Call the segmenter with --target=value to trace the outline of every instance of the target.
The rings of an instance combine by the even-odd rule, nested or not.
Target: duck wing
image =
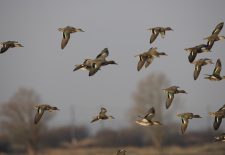
[[[201,66],[196,64],[195,67],[193,77],[194,75],[194,80],[196,80],[197,79],[199,75],[201,70]]]
[[[197,55],[197,53],[195,49],[193,49],[190,53],[188,57],[189,62],[192,63],[196,57]]]
[[[96,59],[100,58],[101,59],[105,59],[109,54],[108,48],[106,48],[102,50],[96,57]]]
[[[34,123],[37,124],[41,118],[44,113],[44,110],[42,108],[38,108],[34,119]]]
[[[152,34],[150,38],[150,44],[153,43],[159,34],[159,31],[158,31],[154,29],[152,30]]]
[[[137,69],[139,72],[145,63],[147,58],[145,57],[147,56],[139,55],[139,61],[137,67]]]
[[[145,65],[145,69],[146,68],[152,63],[153,59],[154,58],[151,57],[147,58]]]
[[[212,34],[217,34],[218,35],[222,29],[224,24],[223,22],[222,22],[218,24],[213,31]]]
[[[98,116],[97,116],[95,117],[94,117],[90,123],[91,123],[95,122],[99,120]]]
[[[182,134],[184,134],[187,128],[188,124],[189,120],[188,122],[188,119],[184,118],[182,118],[181,130]]]
[[[220,117],[215,117],[215,119],[213,125],[214,129],[217,130],[219,129],[217,128],[219,128],[222,121],[222,118]]]
[[[149,109],[147,113],[144,117],[146,119],[150,121],[154,116],[155,115],[155,111],[154,107],[153,107]]]
[[[169,92],[167,94],[166,107],[167,110],[170,106],[174,98],[174,94]]]
[[[64,49],[68,42],[70,38],[70,33],[66,32],[63,32],[63,36],[61,44],[61,49]]]
[[[10,47],[4,46],[3,46],[0,51],[0,55],[1,53],[5,53],[9,48]]]
[[[217,59],[217,60],[214,71],[213,70],[213,75],[220,76],[221,68],[221,63],[220,59]]]

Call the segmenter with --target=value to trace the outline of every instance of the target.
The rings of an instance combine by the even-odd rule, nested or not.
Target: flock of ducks
[[[224,23],[222,22],[217,25],[213,31],[211,35],[203,40],[207,40],[207,44],[202,44],[189,48],[184,48],[189,54],[188,58],[189,62],[195,65],[193,76],[196,81],[203,67],[209,64],[213,64],[212,60],[207,58],[202,58],[198,60],[194,61],[197,55],[204,52],[210,52],[215,42],[220,40],[225,39],[225,36],[218,36],[223,27]],[[113,60],[107,60],[109,53],[108,48],[104,48],[95,58],[89,59],[91,58],[85,59],[83,63],[75,65],[74,71],[80,70],[86,70],[89,72],[89,76],[92,76],[97,73],[97,71],[101,69],[102,66],[106,66],[110,64],[118,64]],[[163,52],[159,52],[156,47],[152,47],[147,51],[142,53],[135,56],[135,57],[139,57],[139,61],[137,65],[137,70],[140,71],[144,65],[146,69],[151,63],[155,58],[159,58],[161,56],[167,56],[167,54]],[[138,118],[135,122],[139,125],[143,126],[162,125],[159,121],[152,120],[155,115],[155,111],[154,107],[151,107],[144,116],[138,116]],[[182,93],[187,94],[186,90],[179,89],[179,86],[171,86],[171,87],[163,89],[167,97],[166,102],[166,110],[170,107],[174,99],[174,95]],[[64,49],[68,43],[70,39],[70,34],[77,32],[84,32],[82,29],[69,26],[62,28],[57,29],[63,33],[61,44],[61,49]],[[38,124],[43,115],[45,111],[50,111],[60,110],[56,107],[51,106],[49,105],[44,104],[40,105],[35,105],[34,107],[37,111],[34,119],[34,123]],[[202,118],[199,115],[188,112],[176,115],[181,118],[181,133],[184,134],[188,126],[190,119],[197,118]],[[219,81],[225,78],[225,76],[221,76],[220,74],[222,67],[220,59],[217,59],[214,70],[212,74],[206,74],[205,78],[214,81]],[[215,112],[210,112],[209,115],[215,118],[213,125],[214,129],[218,130],[223,118],[225,118],[225,104],[220,109]],[[159,34],[164,38],[166,31],[174,31],[169,27],[156,27],[147,29],[151,31],[150,44],[154,42]],[[8,49],[18,47],[24,47],[16,41],[7,41],[0,43],[1,47],[0,53],[5,53]],[[98,115],[92,119],[91,123],[101,120],[114,119],[114,117],[106,114],[108,109],[102,107]],[[221,141],[225,142],[225,133],[215,137],[215,141]],[[126,151],[122,149],[117,152],[118,155],[124,155]]]

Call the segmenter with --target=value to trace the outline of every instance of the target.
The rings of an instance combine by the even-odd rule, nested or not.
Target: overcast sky
[[[11,0],[0,1],[0,41],[17,40],[25,47],[23,48],[10,49],[7,53],[0,55],[0,101],[3,102],[8,100],[20,87],[31,88],[35,90],[41,97],[44,102],[58,106],[61,110],[54,120],[55,124],[66,124],[70,122],[70,111],[71,105],[75,105],[76,123],[88,125],[91,128],[99,128],[100,124],[89,125],[91,117],[97,114],[101,106],[108,108],[109,113],[114,115],[118,119],[113,122],[114,127],[123,127],[128,119],[127,111],[133,104],[131,96],[135,90],[139,81],[151,73],[157,72],[161,72],[165,73],[172,85],[178,85],[187,91],[189,95],[182,95],[183,102],[185,108],[180,112],[192,111],[206,117],[201,121],[193,121],[192,129],[206,126],[208,119],[206,109],[207,105],[213,112],[225,103],[225,81],[211,82],[203,79],[203,74],[210,73],[214,70],[214,65],[204,67],[197,81],[193,81],[193,72],[194,66],[189,63],[187,58],[188,54],[183,49],[204,43],[203,38],[211,34],[217,24],[225,21],[225,0],[172,0],[168,1],[162,0],[113,0],[109,1],[103,0],[73,0],[69,1],[65,0],[60,1],[52,0],[51,1],[41,0],[36,1],[26,0],[15,1]],[[87,72],[78,71],[72,72],[74,65],[83,62],[84,58],[94,58],[102,49],[107,47],[109,50],[109,59],[115,60],[120,65],[112,65],[105,67],[95,75],[93,77],[89,77]],[[155,59],[149,68],[137,72],[136,67],[138,59],[133,56],[147,50],[153,46],[169,55],[159,59]],[[223,68],[221,74],[225,76],[225,41],[220,41],[215,43],[211,53],[201,54],[196,58],[203,58],[205,57],[212,58],[215,63],[217,57],[221,59]],[[80,33],[72,34],[69,42],[63,51],[60,47],[62,35],[57,29],[68,25],[83,29],[86,32]],[[149,43],[150,34],[146,29],[156,26],[170,26],[174,31],[167,33],[163,40],[159,36],[151,46]],[[224,28],[220,35],[225,35]],[[106,122],[107,127],[112,122]]]

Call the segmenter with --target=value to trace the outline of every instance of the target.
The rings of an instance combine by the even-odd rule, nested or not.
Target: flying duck
[[[217,59],[217,61],[212,75],[204,74],[206,75],[205,79],[208,79],[212,81],[219,81],[223,79],[225,79],[225,76],[221,76],[220,74],[222,67],[220,59]]]
[[[102,107],[101,110],[97,116],[95,116],[91,122],[92,123],[99,120],[113,119],[116,119],[112,116],[110,116],[106,115],[107,110],[105,109],[107,108]]]
[[[89,76],[93,76],[98,70],[100,70],[101,67],[104,66],[111,64],[118,64],[115,61],[111,60],[110,61],[106,60],[106,56],[107,58],[109,54],[108,48],[106,48],[102,50],[101,53],[99,53],[95,59],[85,59],[85,61],[81,64],[75,65],[75,67],[73,71],[80,70],[78,69],[87,70],[89,71]]]
[[[195,64],[194,75],[193,73],[194,79],[195,81],[198,77],[200,73],[202,66],[204,66],[208,64],[213,64],[212,60],[207,58],[204,58],[200,59],[191,63]]]
[[[166,93],[167,97],[166,104],[166,108],[167,110],[170,106],[174,98],[174,95],[179,93],[183,93],[187,94],[188,93],[184,90],[179,90],[177,89],[181,87],[178,86],[171,86],[171,87],[163,89],[163,91]]]
[[[70,26],[67,26],[63,28],[60,28],[57,30],[63,32],[63,36],[61,44],[61,49],[64,49],[68,42],[70,38],[70,34],[72,33],[79,32],[85,32],[83,30],[79,28],[75,28]]]
[[[181,118],[182,122],[181,126],[181,130],[182,134],[184,134],[187,128],[189,121],[187,120],[194,118],[202,118],[198,115],[194,115],[193,113],[186,112],[188,113],[184,113],[178,114],[176,115]]]
[[[206,47],[210,50],[213,46],[214,42],[217,41],[225,39],[225,37],[223,36],[219,36],[219,34],[223,27],[224,23],[225,22],[222,22],[218,24],[213,31],[211,35],[203,39],[209,41],[207,43],[208,47]]]
[[[136,123],[142,126],[157,125],[163,125],[158,121],[153,121],[152,119],[155,115],[155,110],[154,107],[150,108],[147,112],[144,117],[142,116],[137,116],[142,119],[138,120],[136,120]]]
[[[138,56],[139,57],[139,61],[137,66],[137,70],[140,71],[143,66],[144,66],[144,64],[146,69],[152,62],[155,57],[161,57],[159,56],[163,55],[167,56],[167,54],[163,52],[158,52],[156,47],[153,47],[148,50],[148,51],[135,56],[136,57]]]
[[[223,118],[225,118],[225,103],[220,109],[215,112],[209,112],[209,115],[213,116],[214,117],[215,117],[214,121],[213,126],[215,130],[219,130],[217,129],[219,128]]]
[[[35,105],[34,108],[38,110],[37,111],[34,119],[34,123],[37,124],[41,118],[45,111],[49,111],[50,112],[54,110],[60,110],[56,107],[53,107],[49,105],[45,104],[41,105]]]
[[[156,27],[152,28],[146,29],[149,30],[153,33],[152,34],[150,38],[150,44],[153,43],[159,34],[160,34],[162,39],[163,38],[165,37],[165,32],[168,31],[174,31],[169,27]]]
[[[210,52],[209,48],[208,50],[208,45],[204,44],[202,44],[189,48],[185,48],[184,50],[188,52],[189,52],[189,54],[188,59],[191,64],[195,59],[197,55],[197,54],[205,52]]]
[[[1,48],[0,54],[5,53],[9,48],[22,47],[24,47],[19,43],[17,42],[19,41],[7,41],[5,42],[0,42]]]

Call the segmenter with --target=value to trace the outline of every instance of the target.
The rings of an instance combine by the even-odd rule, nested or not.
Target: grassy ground
[[[127,154],[125,155],[225,155],[225,143],[215,143],[213,144],[205,145],[201,146],[187,147],[184,148],[175,146],[169,147],[165,147],[159,150],[156,149],[151,147],[139,148],[135,147],[131,147],[123,148],[127,150]],[[117,148],[72,148],[70,149],[52,149],[44,151],[41,155],[115,155],[117,150]]]

